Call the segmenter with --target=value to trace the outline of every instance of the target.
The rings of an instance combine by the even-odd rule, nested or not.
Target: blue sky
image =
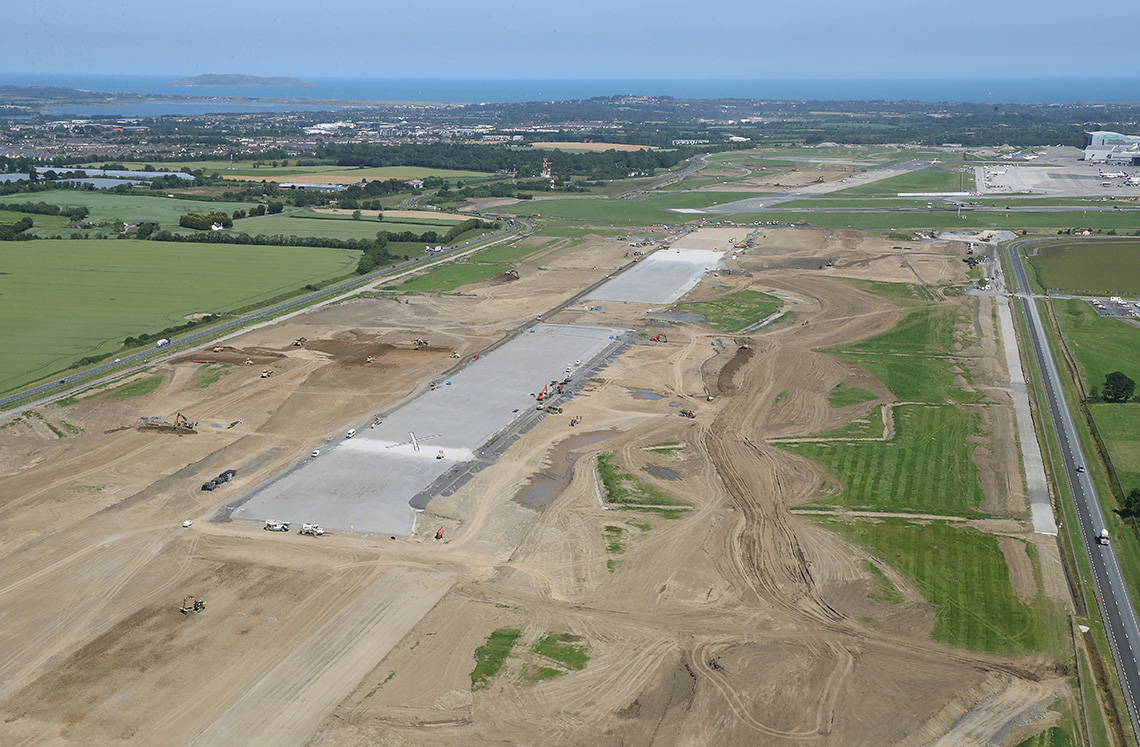
[[[675,0],[577,0],[557,3],[546,0],[428,0],[393,2],[389,0],[192,0],[175,3],[168,0],[11,0],[4,9],[0,72],[188,75],[208,72],[327,77],[571,78],[981,78],[1079,76],[1086,74],[1136,76],[1135,32],[1140,26],[1140,0],[1104,0],[1091,6],[1048,0],[961,0],[953,2],[922,0],[753,0],[722,0],[712,3]],[[1081,17],[1088,7],[1095,7],[1094,16]]]

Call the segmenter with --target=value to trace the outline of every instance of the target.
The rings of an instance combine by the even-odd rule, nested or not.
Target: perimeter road
[[[1021,247],[1028,242],[1021,241],[1008,245],[1007,252],[1014,275],[1015,294],[1025,313],[1029,341],[1037,360],[1045,396],[1059,445],[1063,469],[1071,490],[1078,518],[1079,530],[1092,570],[1096,595],[1128,709],[1134,734],[1140,734],[1140,720],[1137,712],[1136,693],[1140,693],[1140,628],[1130,594],[1123,578],[1113,545],[1097,545],[1094,539],[1105,526],[1101,504],[1086,464],[1079,437],[1061,385],[1061,381],[1036,304],[1021,256]]]

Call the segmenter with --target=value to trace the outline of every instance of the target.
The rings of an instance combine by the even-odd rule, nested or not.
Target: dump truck
[[[324,532],[323,528],[319,525],[316,524],[304,523],[299,533],[302,535],[313,536],[322,536]]]
[[[289,522],[283,522],[275,519],[265,520],[264,531],[284,532],[288,532],[290,527]]]

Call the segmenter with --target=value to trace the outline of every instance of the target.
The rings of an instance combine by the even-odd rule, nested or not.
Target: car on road
[[[310,454],[311,458],[316,458],[321,454],[320,450],[315,450]]]
[[[1086,468],[1082,465],[1078,465],[1077,467],[1076,465],[1076,472],[1080,473],[1084,473]]]

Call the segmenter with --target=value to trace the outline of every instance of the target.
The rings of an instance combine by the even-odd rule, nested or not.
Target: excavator
[[[679,414],[683,417],[694,419],[697,417],[694,411],[690,409],[682,409]]]
[[[512,269],[505,272],[504,275],[508,276],[516,280],[520,278],[518,271],[514,269]]]
[[[543,387],[543,388],[536,396],[536,401],[542,402],[547,398],[549,385],[548,385]]]
[[[651,341],[658,342],[667,343],[668,339],[666,333],[659,333],[659,334],[650,338]]]
[[[206,607],[206,602],[190,595],[185,595],[182,606],[179,611],[185,615],[194,612],[202,612]]]

